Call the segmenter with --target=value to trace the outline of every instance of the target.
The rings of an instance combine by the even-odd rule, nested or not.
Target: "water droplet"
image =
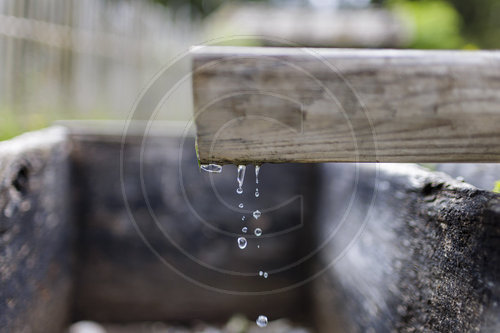
[[[256,220],[257,219],[261,216],[261,212],[258,210],[257,210],[253,212],[253,216]]]
[[[257,248],[260,248],[260,245],[257,245]]]
[[[262,230],[260,228],[256,228],[254,231],[254,234],[258,237],[262,235]]]
[[[244,216],[242,216],[241,220],[244,221],[246,220],[246,217]]]
[[[239,165],[238,168],[237,177],[238,187],[236,191],[238,194],[242,194],[243,192],[243,191],[242,187],[245,175],[246,167],[245,165]]]
[[[243,227],[242,230],[243,233],[247,233],[248,229],[247,227]]]
[[[204,171],[212,173],[221,173],[222,171],[222,167],[221,165],[213,164],[204,164],[199,167]]]
[[[259,181],[258,176],[259,178],[260,165],[255,165],[255,174],[256,184],[259,184]]]
[[[239,237],[238,240],[238,245],[240,249],[242,249],[246,248],[247,244],[247,242],[246,238],[242,237]]]
[[[240,208],[244,208],[244,204],[242,203],[241,203],[237,206]]]
[[[260,193],[259,194],[259,190],[260,189],[256,188],[255,195],[255,197],[259,197]]]
[[[266,272],[263,273],[264,278],[268,279],[266,278],[268,278],[268,273]]]
[[[262,328],[267,326],[268,322],[268,318],[267,317],[263,315],[259,315],[256,321],[256,324],[260,327]]]
[[[263,276],[264,271],[263,273],[263,271],[259,271],[259,276]]]

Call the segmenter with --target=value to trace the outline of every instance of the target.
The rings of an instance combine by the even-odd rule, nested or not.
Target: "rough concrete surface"
[[[322,266],[339,258],[318,283],[316,291],[323,331],[329,333],[333,324],[343,332],[498,332],[500,328],[500,263],[500,195],[484,191],[440,173],[433,173],[412,165],[399,164],[365,165],[359,167],[358,179],[352,165],[339,164],[323,166],[324,186],[321,193],[318,242],[346,217],[335,238],[342,241],[329,243],[323,250]],[[360,190],[355,196],[349,209],[350,196],[356,189]],[[341,253],[348,245],[350,250]]]
[[[200,171],[196,161],[193,138],[189,138],[183,147],[180,138],[154,137],[147,138],[141,156],[141,138],[129,138],[123,148],[123,179],[120,179],[121,137],[100,138],[88,136],[83,140],[76,134],[73,139],[75,148],[72,156],[74,191],[77,191],[76,213],[80,220],[79,266],[76,284],[76,319],[124,322],[134,320],[227,320],[234,312],[243,313],[252,318],[261,313],[268,313],[274,318],[307,314],[304,287],[276,293],[277,289],[285,289],[302,280],[307,269],[308,262],[294,266],[307,244],[301,240],[313,223],[306,207],[312,195],[310,185],[314,180],[313,165],[264,165],[260,172],[259,199],[254,196],[256,186],[253,166],[248,166],[242,195],[237,195],[236,166],[225,166],[221,174],[211,174]],[[248,238],[248,244],[244,251],[238,248],[237,239],[240,235]],[[254,209],[262,210],[262,215],[257,221],[251,216]],[[271,278],[265,279],[258,276],[259,270],[268,271]],[[253,235],[255,227],[262,228],[263,234],[260,238]],[[249,227],[247,235],[240,230],[245,226]],[[125,193],[130,213],[128,213],[123,194]],[[240,201],[246,206],[242,209],[238,208]]]
[[[64,128],[53,128],[48,130],[27,134],[10,141],[0,143],[0,332],[59,332],[69,321],[69,302],[71,287],[72,233],[73,229],[68,220],[69,203],[68,199],[68,159],[69,149]]]
[[[224,166],[222,174],[207,174],[198,170],[192,137],[188,135],[185,142],[177,135],[157,134],[143,138],[137,134],[131,135],[122,144],[120,135],[102,130],[71,130],[69,137],[61,127],[28,134],[0,144],[0,332],[60,332],[70,320],[93,320],[107,323],[114,328],[140,321],[174,321],[174,326],[194,327],[197,322],[224,323],[236,312],[252,318],[265,313],[272,320],[285,317],[304,322],[314,316],[312,324],[322,332],[500,332],[500,196],[439,172],[432,172],[410,164],[378,164],[264,165],[260,172],[259,199],[254,196],[256,186],[253,166],[247,166],[243,195],[236,194],[236,166]],[[461,175],[478,185],[490,183],[491,172],[476,172],[473,165],[447,165],[453,176]],[[245,251],[238,249],[236,239],[243,235],[248,238]],[[250,214],[257,208],[263,212],[257,221]],[[264,230],[262,237],[252,236],[256,226]],[[259,269],[270,273],[268,280],[258,276]],[[300,288],[293,287],[316,276]],[[250,230],[246,235],[241,231],[244,225]]]

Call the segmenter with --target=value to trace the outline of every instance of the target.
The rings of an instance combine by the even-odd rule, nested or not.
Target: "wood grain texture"
[[[500,162],[500,156],[500,52],[320,49],[213,47],[193,48],[193,89],[199,158],[202,163],[312,162]]]

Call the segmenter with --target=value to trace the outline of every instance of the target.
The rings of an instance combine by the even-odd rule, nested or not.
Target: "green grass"
[[[4,106],[0,106],[0,141],[8,140],[25,132],[37,130],[50,126],[54,121],[63,119],[66,120],[106,120],[110,119],[110,113],[105,110],[98,109],[89,111],[83,115],[80,113],[70,110],[69,111],[40,109],[35,112],[26,112],[16,111],[12,108]]]
[[[17,113],[11,109],[6,107],[0,107],[0,141],[6,140],[21,134],[24,132],[39,129],[46,127],[50,124],[51,120],[42,113],[30,114],[21,114]]]

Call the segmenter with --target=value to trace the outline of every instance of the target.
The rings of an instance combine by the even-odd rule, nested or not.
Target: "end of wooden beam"
[[[500,52],[324,49],[235,47],[201,47],[192,49],[193,63],[193,88],[199,159],[201,163],[227,164],[301,162],[500,162],[500,132],[497,125],[500,121]]]

